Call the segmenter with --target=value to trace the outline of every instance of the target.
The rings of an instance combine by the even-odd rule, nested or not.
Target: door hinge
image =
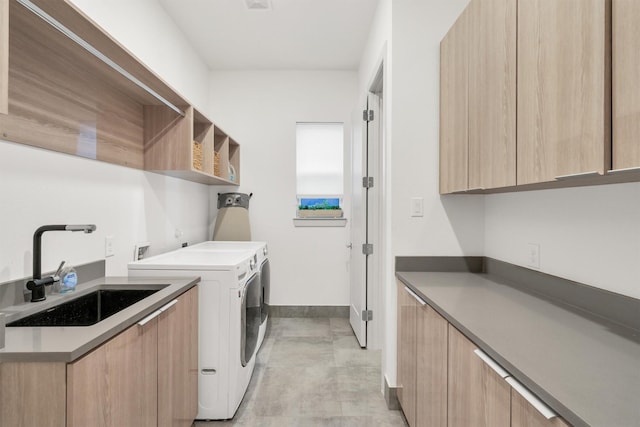
[[[366,244],[366,243],[362,245],[362,253],[365,255],[369,255],[373,254],[373,244]]]
[[[374,186],[374,178],[372,177],[363,177],[362,182],[362,186],[367,189],[375,187]]]
[[[370,122],[374,120],[374,111],[372,110],[364,110],[363,113],[363,120],[366,122]]]
[[[362,318],[362,321],[366,321],[365,322],[374,320],[373,319],[373,315],[372,310],[363,310],[361,314]]]

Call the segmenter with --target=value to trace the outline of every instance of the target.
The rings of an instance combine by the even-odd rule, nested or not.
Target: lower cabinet
[[[470,426],[483,427],[510,427],[510,386],[474,353],[476,346],[451,325],[449,325],[448,384],[448,415],[450,427],[466,427]]]
[[[410,427],[570,427],[565,421],[554,413],[513,378],[493,360],[479,350],[475,344],[402,283],[398,280],[398,364],[397,369],[398,399]]]
[[[511,394],[511,427],[570,427],[561,417],[555,417],[551,419],[545,418],[541,413],[516,391],[512,389]]]
[[[409,425],[417,427],[447,427],[447,321],[398,281],[398,398]]]
[[[416,317],[418,302],[409,292],[400,281],[398,284],[398,330],[397,359],[398,363],[397,376],[397,396],[406,418],[410,426],[416,426],[416,374],[417,370],[416,361],[417,340]]]
[[[151,316],[127,329],[72,363],[7,362],[0,365],[0,426],[47,427],[150,427],[169,426],[174,427],[191,426],[197,414],[197,390],[198,312],[197,287],[193,287],[157,312],[157,316]]]

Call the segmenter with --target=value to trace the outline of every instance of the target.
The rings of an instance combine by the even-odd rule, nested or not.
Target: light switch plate
[[[415,197],[411,199],[410,212],[411,217],[423,217],[424,215],[424,201],[422,197]]]

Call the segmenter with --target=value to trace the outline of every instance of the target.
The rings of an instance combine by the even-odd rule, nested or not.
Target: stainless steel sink
[[[116,288],[102,288],[52,307],[7,324],[6,327],[35,327],[88,326],[93,325],[140,301],[165,287],[166,285],[130,289]]]

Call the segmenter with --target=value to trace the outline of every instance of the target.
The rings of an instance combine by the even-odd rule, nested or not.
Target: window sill
[[[347,222],[347,218],[294,218],[293,221],[295,227],[345,227]]]

